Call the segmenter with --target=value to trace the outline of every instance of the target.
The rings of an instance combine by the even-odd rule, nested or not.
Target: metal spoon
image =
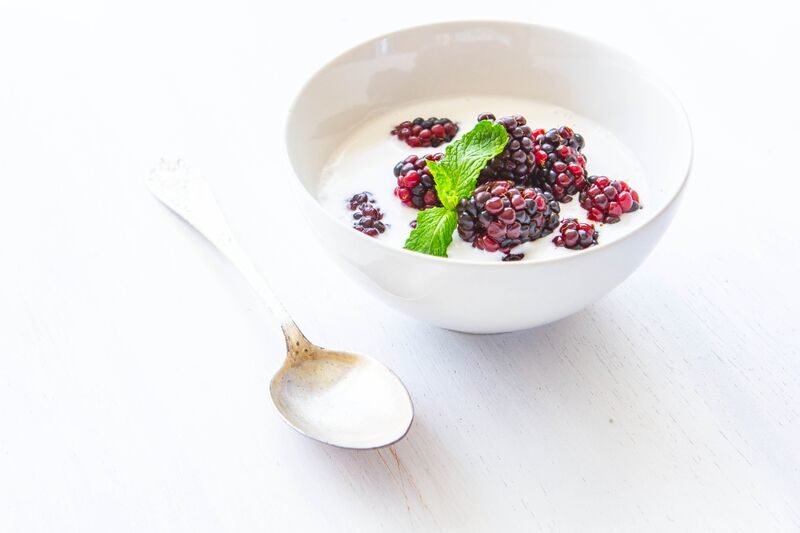
[[[180,162],[163,161],[148,177],[147,185],[156,197],[198,231],[234,264],[280,323],[285,337],[287,352],[284,364],[271,380],[270,393],[274,404],[283,419],[295,430],[317,441],[344,448],[367,449],[382,447],[396,442],[407,433],[413,418],[413,407],[407,391],[397,376],[382,364],[370,357],[344,352],[326,350],[308,341],[260,275],[247,255],[234,240],[207,182],[189,174]]]

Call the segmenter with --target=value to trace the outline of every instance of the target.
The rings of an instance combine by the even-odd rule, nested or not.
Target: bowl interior
[[[691,161],[691,135],[687,119],[680,105],[670,92],[641,65],[612,48],[582,37],[551,28],[515,23],[491,22],[458,22],[411,28],[368,41],[339,56],[315,74],[299,94],[290,113],[287,125],[287,146],[290,159],[300,183],[314,196],[323,166],[337,147],[358,124],[393,108],[416,100],[468,94],[526,98],[549,102],[587,117],[607,128],[636,155],[643,168],[650,195],[642,215],[651,219],[676,196],[686,179]]]

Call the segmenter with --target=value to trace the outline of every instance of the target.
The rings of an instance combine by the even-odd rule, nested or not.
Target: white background
[[[705,3],[701,2],[443,2],[303,2],[2,2],[0,17],[0,532],[364,531],[797,531],[800,527],[800,343],[798,335],[800,217],[798,37],[796,2]],[[645,61],[667,78],[687,107],[695,132],[696,158],[692,181],[678,217],[656,251],[634,275],[601,302],[559,323],[514,335],[471,336],[438,330],[398,314],[371,300],[321,256],[284,186],[289,173],[281,133],[288,103],[304,79],[334,54],[373,35],[415,23],[486,16],[547,23],[599,37]],[[148,195],[141,180],[162,155],[178,155],[209,177],[235,231],[309,336],[322,344],[375,354],[399,373],[414,398],[418,418],[406,439],[390,449],[360,453],[328,448],[297,435],[281,422],[268,400],[267,383],[280,361],[280,334],[229,264]],[[514,83],[514,72],[498,73],[498,83]],[[642,135],[660,136],[642,123]]]

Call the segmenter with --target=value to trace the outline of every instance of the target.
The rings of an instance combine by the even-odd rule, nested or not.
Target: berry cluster
[[[450,142],[458,131],[458,126],[454,122],[447,118],[443,118],[431,117],[426,120],[421,117],[417,117],[411,121],[405,121],[393,128],[390,133],[399,139],[406,142],[410,147],[437,147],[444,142]]]
[[[589,221],[601,223],[617,223],[623,213],[635,211],[640,208],[638,194],[623,181],[613,180],[604,176],[588,176],[584,137],[566,125],[548,130],[531,128],[524,116],[518,114],[496,118],[491,112],[478,115],[478,121],[489,120],[504,127],[509,137],[504,149],[481,169],[475,189],[470,197],[461,199],[457,206],[457,232],[460,238],[487,252],[502,252],[504,261],[520,260],[524,254],[511,252],[517,246],[556,232],[553,242],[556,246],[579,250],[598,244],[599,233],[591,222],[583,222],[575,218],[560,220],[560,203],[571,202],[575,194]],[[441,206],[433,176],[428,166],[429,161],[441,161],[445,154],[434,153],[425,155],[412,154],[396,164],[393,171],[396,182],[394,194],[403,205],[420,210]],[[437,147],[452,140],[458,132],[458,125],[448,118],[417,118],[397,124],[390,133],[414,148]],[[382,212],[368,191],[353,195],[347,202],[354,218],[353,227],[369,236],[377,236],[386,230]],[[411,221],[410,226],[416,228],[416,221]]]
[[[517,185],[511,180],[489,181],[478,186],[470,198],[462,199],[457,206],[458,220],[458,234],[464,240],[473,244],[476,248],[490,252],[500,251],[506,254],[514,247],[522,243],[532,241],[550,233],[558,226],[560,206],[550,193],[537,188],[526,187]]]
[[[579,250],[597,244],[598,232],[592,224],[581,222],[574,218],[570,218],[563,220],[559,229],[559,233],[553,240],[556,246]]]
[[[587,217],[591,220],[604,223],[615,223],[620,220],[620,216],[624,213],[635,211],[639,209],[639,196],[637,192],[629,187],[624,181],[612,180],[604,176],[590,176],[587,180],[588,186],[581,191],[579,199],[581,206],[588,212]]]
[[[527,124],[526,118],[519,114],[498,119],[492,113],[483,113],[478,116],[478,121],[490,120],[503,125],[508,133],[508,139],[505,149],[500,154],[493,158],[481,172],[477,184],[483,184],[490,181],[505,180],[511,180],[520,185],[527,185],[534,166],[534,140],[531,129]]]
[[[420,157],[416,155],[411,155],[396,164],[394,168],[394,174],[397,179],[397,185],[393,192],[404,205],[421,210],[441,205],[436,192],[433,176],[427,166],[428,161],[440,161],[445,154],[437,153]]]
[[[536,163],[532,175],[533,181],[537,186],[550,189],[557,200],[561,202],[568,202],[572,200],[572,195],[582,191],[586,184],[586,159],[581,151],[584,145],[583,137],[566,126],[547,131],[537,130],[535,137],[534,157]]]
[[[377,206],[371,193],[365,191],[354,195],[346,202],[349,208],[353,212],[353,228],[371,237],[376,237],[386,230],[386,225],[381,221],[383,214]]]

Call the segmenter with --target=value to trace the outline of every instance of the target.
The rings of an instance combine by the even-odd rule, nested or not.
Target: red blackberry
[[[533,184],[543,188],[549,188],[557,200],[565,203],[572,200],[572,195],[582,190],[586,185],[586,158],[580,151],[584,145],[583,137],[565,125],[557,129],[552,129],[546,132],[540,130],[536,132],[534,149],[535,167],[533,174]]]
[[[426,120],[421,117],[417,117],[412,121],[405,121],[393,128],[390,133],[398,137],[398,139],[405,141],[409,146],[416,147],[437,147],[444,142],[448,142],[453,139],[458,130],[458,126],[454,122],[447,118],[443,118],[431,117]]]
[[[558,225],[560,206],[549,192],[544,192],[540,189],[514,185],[514,181],[505,180],[489,182],[478,186],[470,198],[462,199],[457,206],[458,220],[458,234],[465,241],[472,242],[474,247],[490,252],[501,251],[508,254],[510,249],[524,242],[532,241],[552,232]]]
[[[531,129],[527,124],[525,117],[521,115],[508,116],[496,119],[494,115],[489,113],[483,113],[478,116],[478,121],[490,120],[503,125],[508,133],[508,141],[504,150],[489,162],[479,175],[478,184],[499,180],[512,180],[518,185],[529,185],[529,178],[534,166],[534,140]]]
[[[623,213],[635,211],[640,208],[638,193],[629,187],[624,181],[612,180],[604,176],[591,176],[587,178],[588,187],[581,192],[579,199],[581,206],[588,211],[587,218],[594,221],[606,223],[617,223]]]
[[[434,179],[427,166],[428,161],[440,161],[444,154],[436,153],[420,157],[416,155],[411,155],[394,166],[394,174],[397,179],[397,186],[393,193],[399,198],[404,205],[421,210],[441,205],[435,189]]]
[[[376,237],[386,230],[386,225],[381,221],[383,214],[380,209],[375,204],[371,193],[365,191],[354,195],[346,202],[348,206],[353,212],[353,228],[369,236]]]
[[[578,151],[581,152],[585,145],[585,141],[582,135],[579,134],[567,126],[563,126],[558,129],[558,132],[568,145]]]
[[[598,243],[597,239],[599,234],[593,224],[583,223],[574,218],[570,218],[563,220],[559,229],[559,233],[553,240],[556,246],[578,250],[587,248]]]

